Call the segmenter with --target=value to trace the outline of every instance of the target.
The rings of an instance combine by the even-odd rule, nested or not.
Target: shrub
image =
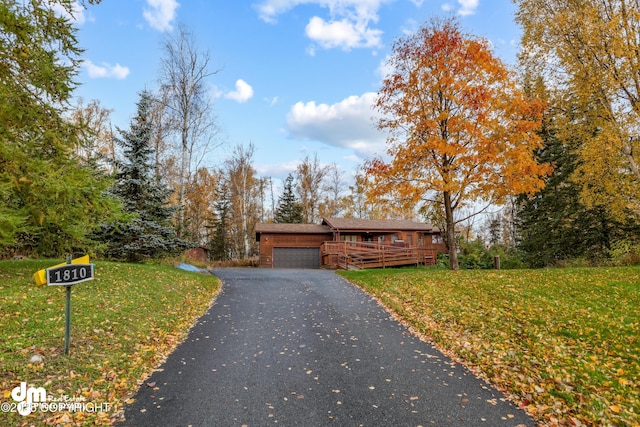
[[[525,265],[519,252],[515,250],[499,244],[486,248],[482,239],[477,239],[472,241],[464,241],[460,242],[460,246],[461,250],[459,258],[461,269],[491,269],[495,268],[494,259],[498,255],[500,258],[500,267],[503,269],[512,269],[525,268]]]
[[[612,265],[617,266],[640,265],[640,242],[636,242],[629,240],[621,240],[614,243],[609,251],[609,256],[610,256]]]

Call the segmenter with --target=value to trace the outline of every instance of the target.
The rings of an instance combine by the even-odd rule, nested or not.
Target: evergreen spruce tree
[[[517,223],[519,239],[518,248],[523,253],[523,262],[532,267],[542,267],[555,265],[562,262],[579,258],[591,260],[599,260],[607,257],[612,241],[621,238],[627,225],[616,222],[603,208],[588,208],[579,202],[579,187],[572,181],[571,177],[577,165],[576,147],[580,144],[580,140],[570,141],[563,141],[558,138],[553,128],[553,120],[548,116],[540,132],[545,145],[539,154],[540,162],[549,162],[555,166],[552,174],[548,179],[545,188],[531,198],[524,197],[520,198],[520,208],[517,215]]]
[[[151,142],[153,126],[150,116],[153,99],[149,92],[145,91],[140,94],[140,100],[137,105],[137,114],[131,122],[130,131],[118,130],[122,138],[116,138],[115,142],[123,149],[124,161],[117,161],[113,194],[122,200],[125,212],[131,214],[130,222],[103,225],[102,232],[107,244],[105,254],[110,257],[130,261],[137,261],[177,253],[191,245],[187,242],[177,238],[170,221],[177,208],[168,206],[170,190],[155,177],[152,162],[153,152]]]
[[[294,191],[293,180],[292,174],[289,174],[285,181],[283,193],[279,198],[278,205],[274,214],[274,222],[279,223],[303,223],[303,207],[296,199]]]
[[[230,206],[229,193],[225,181],[220,181],[217,200],[214,206],[216,217],[214,224],[214,231],[209,245],[211,257],[213,259],[223,261],[228,259],[228,246],[227,237],[228,219],[230,211]]]

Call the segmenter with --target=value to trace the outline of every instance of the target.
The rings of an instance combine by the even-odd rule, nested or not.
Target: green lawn
[[[640,267],[604,268],[486,271],[447,271],[435,269],[395,269],[339,272],[343,276],[377,297],[384,304],[446,353],[458,359],[514,398],[518,404],[540,421],[552,425],[617,425],[640,426]]]
[[[443,350],[457,358],[509,394],[540,421],[553,425],[640,425],[640,268],[617,268],[445,272],[437,269],[392,269],[340,273],[375,296]],[[63,356],[65,291],[62,287],[36,287],[30,276],[37,270],[60,261],[0,261],[0,403],[12,403],[11,390],[25,380],[31,386],[45,388],[49,396],[109,405],[109,411],[35,413],[26,417],[13,413],[0,413],[0,425],[63,424],[109,424],[146,376],[186,334],[194,319],[203,314],[220,288],[215,277],[185,272],[168,267],[97,262],[96,280],[75,285],[72,294],[72,326],[70,356]],[[34,353],[42,356],[44,363],[28,363]]]
[[[72,291],[72,321],[69,357],[63,354],[65,322],[65,288],[60,286],[35,286],[31,275],[39,269],[56,264],[59,260],[0,261],[0,402],[6,405],[12,403],[11,390],[25,380],[31,386],[44,388],[48,396],[58,400],[72,400],[95,404],[96,412],[39,411],[27,416],[6,412],[0,413],[0,425],[68,424],[83,425],[92,424],[107,425],[115,418],[125,402],[137,389],[142,380],[160,363],[177,343],[184,339],[194,320],[205,312],[219,290],[219,282],[214,276],[187,272],[164,266],[96,262],[95,280],[74,285]],[[35,354],[42,356],[43,363],[28,363]]]

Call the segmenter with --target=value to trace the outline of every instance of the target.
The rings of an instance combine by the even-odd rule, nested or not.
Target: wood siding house
[[[306,268],[319,268],[321,264],[321,257],[320,248],[325,241],[332,240],[332,231],[327,225],[308,224],[258,223],[256,227],[256,239],[259,243],[259,265],[263,267],[284,268],[293,268],[297,267]]]
[[[383,267],[395,265],[422,264],[433,264],[436,260],[437,253],[446,251],[439,229],[426,224],[405,220],[371,220],[348,218],[324,218],[321,224],[287,224],[261,223],[256,225],[256,238],[259,243],[260,266],[274,268],[362,268]]]

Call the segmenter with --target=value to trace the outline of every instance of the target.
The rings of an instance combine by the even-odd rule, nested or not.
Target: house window
[[[407,235],[406,237],[406,241],[409,246],[412,246],[413,244],[413,236],[411,235]]]
[[[380,243],[384,243],[385,239],[385,237],[386,236],[382,235],[378,237],[378,242]]]
[[[443,239],[441,235],[432,235],[432,243],[435,244],[439,244],[443,243]]]
[[[423,246],[423,235],[419,235],[418,238],[418,246],[421,247]]]
[[[341,235],[340,238],[341,241],[350,241],[355,242],[359,239],[356,238],[359,236],[355,235]]]

